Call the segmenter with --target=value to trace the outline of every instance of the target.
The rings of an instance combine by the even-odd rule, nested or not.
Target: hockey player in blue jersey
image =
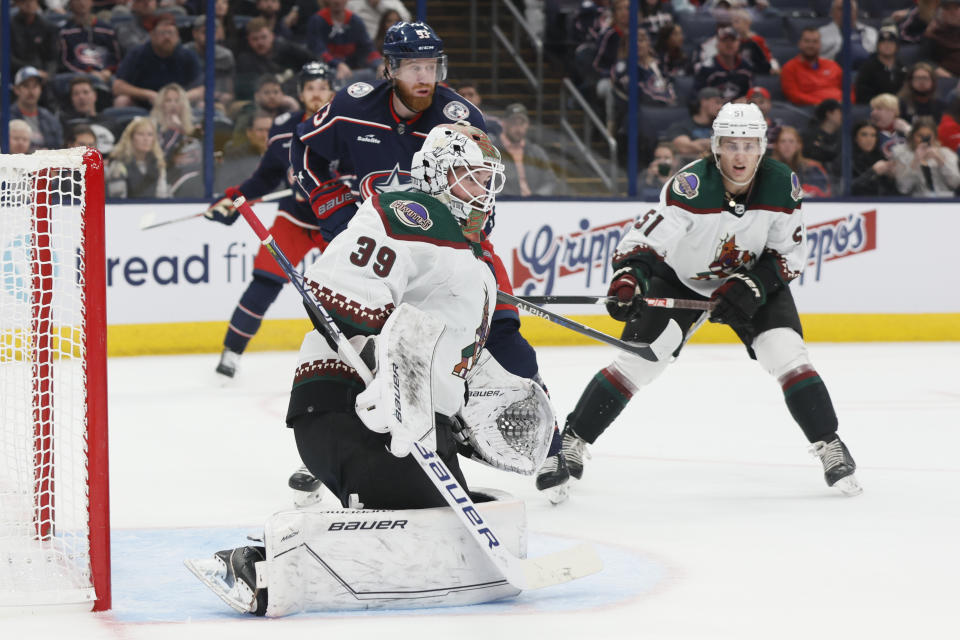
[[[290,159],[299,187],[315,213],[321,234],[329,241],[344,229],[363,201],[373,195],[410,189],[410,161],[434,126],[464,121],[486,132],[486,126],[482,114],[474,105],[451,89],[440,84],[446,77],[447,61],[442,42],[430,26],[421,22],[399,22],[386,32],[383,46],[386,80],[375,83],[357,82],[339,91],[329,105],[298,126],[290,150]],[[487,348],[496,360],[510,373],[527,378],[539,378],[535,352],[519,332],[520,323],[517,309],[511,305],[497,304]],[[538,488],[555,490],[569,478],[562,456],[555,455],[560,446],[558,437],[547,463],[552,466],[538,474]],[[496,276],[499,290],[512,292],[506,270],[487,239],[482,243],[484,258]]]
[[[259,198],[281,187],[286,188],[293,180],[290,170],[289,149],[296,126],[330,102],[334,93],[334,72],[322,62],[309,62],[301,68],[298,78],[299,98],[305,110],[282,114],[275,119],[268,135],[268,147],[255,172],[240,185],[227,188],[225,195],[212,204],[205,214],[210,219],[229,225],[239,217],[232,201],[240,194],[251,200]],[[241,354],[260,327],[263,316],[279,294],[287,279],[268,252],[262,246],[255,257],[253,278],[233,312],[223,344],[224,348],[216,372],[228,377],[235,375]],[[278,214],[270,231],[287,256],[296,264],[313,248],[322,249],[325,245],[311,207],[300,194],[296,193],[278,202]]]

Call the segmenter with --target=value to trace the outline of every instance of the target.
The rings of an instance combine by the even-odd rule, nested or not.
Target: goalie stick
[[[522,298],[498,290],[497,295],[498,301],[515,305],[521,310],[602,342],[633,354],[649,361],[656,362],[669,357],[680,345],[683,339],[683,333],[676,321],[670,319],[665,329],[654,341],[648,344],[636,342],[629,342],[621,340],[533,304]]]
[[[151,212],[141,217],[140,222],[140,230],[146,230],[158,227],[181,222],[204,216],[205,212],[196,213],[163,221],[156,222],[156,214]],[[277,200],[293,194],[292,189],[286,189],[268,194],[257,200],[249,201],[254,203],[259,202],[267,202]]]
[[[602,563],[594,548],[587,543],[536,558],[518,558],[502,545],[496,535],[483,519],[469,495],[448,470],[443,462],[434,452],[424,448],[418,443],[414,443],[410,453],[490,560],[511,584],[522,590],[531,590],[563,583],[598,572],[602,567]],[[304,286],[302,277],[285,256],[243,196],[234,201],[236,207],[301,295],[330,339],[337,345],[339,355],[356,370],[366,385],[374,379],[371,371],[354,348],[346,339],[325,308],[317,302]]]
[[[618,302],[619,298],[612,296],[555,296],[548,295],[544,296],[523,296],[519,298],[533,304],[605,304],[609,302]],[[707,300],[698,300],[671,298],[644,297],[642,302],[651,307],[702,310],[711,311],[715,304]]]

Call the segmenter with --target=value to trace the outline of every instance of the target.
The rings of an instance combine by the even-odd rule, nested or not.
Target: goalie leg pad
[[[258,574],[270,592],[266,616],[277,617],[304,611],[461,606],[516,596],[520,590],[507,583],[448,506],[430,509],[333,511],[306,510],[279,512],[268,521],[265,532],[266,562],[258,565]],[[494,500],[477,504],[477,509],[511,553],[523,558],[526,554],[526,516],[523,502],[499,491],[480,490]]]

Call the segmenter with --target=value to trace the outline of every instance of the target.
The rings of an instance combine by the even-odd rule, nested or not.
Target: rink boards
[[[810,203],[803,206],[807,230],[807,265],[803,276],[791,286],[809,339],[816,341],[929,340],[960,340],[960,293],[949,263],[960,228],[960,220],[952,204]],[[141,217],[151,212],[159,222],[201,211],[203,204],[132,204],[107,206],[108,347],[111,355],[218,351],[231,313],[250,279],[258,241],[242,220],[228,227],[200,218],[144,231],[139,227]],[[610,275],[610,255],[634,218],[647,212],[653,203],[593,201],[514,201],[498,203],[493,243],[504,262],[517,295],[604,295]],[[308,327],[298,295],[288,286],[272,307],[250,349],[296,349]],[[523,333],[535,344],[588,344],[588,339],[537,318],[523,316]],[[552,308],[612,334],[620,327],[597,306]],[[730,342],[736,339],[726,327],[707,325],[694,338],[700,342]],[[266,222],[276,214],[275,204],[260,204],[256,211]]]

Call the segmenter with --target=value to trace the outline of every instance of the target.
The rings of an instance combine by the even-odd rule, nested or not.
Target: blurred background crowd
[[[768,153],[791,166],[801,180],[806,197],[954,197],[960,187],[957,149],[960,144],[960,0],[848,0],[852,18],[849,40],[843,37],[843,0],[637,0],[639,28],[630,38],[630,0],[431,0],[419,4],[413,0],[215,0],[212,104],[206,104],[206,0],[14,0],[10,21],[9,56],[10,65],[9,154],[80,145],[96,146],[107,159],[108,198],[208,198],[249,176],[266,147],[271,123],[280,115],[298,109],[296,74],[305,63],[318,59],[330,67],[329,91],[382,77],[381,43],[387,27],[426,8],[426,19],[444,41],[450,61],[449,85],[483,110],[508,170],[507,196],[634,196],[656,198],[663,183],[685,163],[708,152],[711,124],[721,105],[728,101],[755,102],[768,118]],[[845,120],[843,87],[845,70],[850,89]],[[212,139],[213,159],[205,163],[205,138]],[[637,103],[629,103],[631,76],[636,80]],[[630,69],[630,45],[636,39],[636,69]],[[845,155],[850,179],[843,180]]]

